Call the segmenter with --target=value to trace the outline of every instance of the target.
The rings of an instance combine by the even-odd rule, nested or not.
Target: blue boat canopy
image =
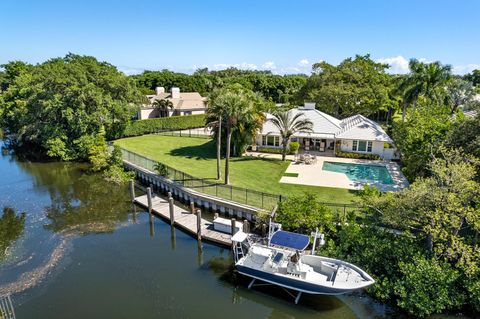
[[[305,235],[295,233],[286,231],[280,231],[275,232],[271,237],[270,244],[287,248],[303,251],[308,246],[309,242],[309,237]]]

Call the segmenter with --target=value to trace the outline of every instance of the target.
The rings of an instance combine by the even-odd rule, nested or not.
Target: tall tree
[[[0,123],[5,130],[5,135],[15,144],[27,148],[35,153],[63,160],[88,160],[88,150],[101,128],[105,128],[106,138],[113,138],[118,135],[135,112],[142,99],[133,82],[113,66],[105,62],[100,62],[92,57],[69,54],[62,58],[56,58],[22,71],[13,80],[2,94]]]
[[[304,117],[302,113],[293,114],[292,110],[282,110],[274,113],[272,119],[271,117],[268,121],[272,122],[278,129],[280,133],[282,140],[282,160],[285,161],[287,150],[288,145],[292,136],[298,132],[313,132],[313,123],[308,119]]]
[[[419,98],[427,99],[437,103],[442,102],[442,100],[446,95],[446,86],[452,77],[451,72],[451,66],[447,65],[443,65],[439,62],[425,63],[419,61],[415,59],[411,59],[409,63],[410,73],[401,80],[396,90],[399,92],[403,99],[402,106],[402,121],[405,121],[406,111],[408,106],[413,105],[413,109],[416,109]]]
[[[391,88],[391,77],[385,72],[389,65],[377,63],[371,59],[369,55],[362,56],[358,55],[354,59],[350,58],[344,60],[337,67],[326,62],[317,63],[313,65],[313,73],[299,94],[298,100],[307,100],[316,102],[318,108],[325,112],[330,113],[336,116],[346,117],[358,113],[368,116],[380,111],[386,111],[395,104],[390,96]]]

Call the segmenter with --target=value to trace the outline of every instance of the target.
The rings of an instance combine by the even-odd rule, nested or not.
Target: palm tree
[[[168,117],[168,110],[170,110],[173,108],[173,104],[170,100],[164,99],[157,99],[153,102],[153,106],[159,111],[160,115],[160,117]]]
[[[217,103],[221,105],[223,110],[224,125],[226,132],[226,141],[225,164],[225,184],[230,184],[230,163],[231,143],[233,130],[237,127],[243,118],[249,113],[250,109],[249,105],[250,103],[244,94],[240,93],[227,91],[227,92],[218,97]]]
[[[402,96],[403,101],[402,106],[402,123],[405,120],[406,110],[408,106],[413,104],[414,111],[416,108],[417,102],[420,97],[438,102],[445,93],[446,84],[451,80],[451,66],[447,65],[442,65],[440,62],[426,63],[421,62],[415,59],[410,59],[409,66],[411,72],[400,81],[397,90]]]
[[[313,132],[313,123],[308,119],[302,119],[303,115],[302,113],[298,113],[294,115],[292,111],[286,110],[278,111],[274,113],[272,118],[267,120],[271,122],[279,129],[282,142],[282,160],[285,161],[287,149],[289,143],[292,136],[296,133],[301,131],[306,132]]]
[[[221,180],[221,143],[222,123],[222,119],[224,115],[223,105],[217,102],[217,98],[220,94],[220,90],[216,90],[211,93],[208,99],[208,107],[206,113],[206,126],[213,129],[217,130],[216,142],[217,170],[217,180]]]

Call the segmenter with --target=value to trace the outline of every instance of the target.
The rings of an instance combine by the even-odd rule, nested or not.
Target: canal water
[[[394,315],[387,307],[374,302],[363,294],[358,294],[341,297],[315,296],[303,296],[299,305],[294,305],[291,298],[280,289],[273,287],[261,287],[250,290],[246,289],[247,281],[232,272],[230,251],[204,242],[200,247],[195,239],[155,218],[151,225],[146,212],[130,203],[127,188],[108,184],[98,176],[86,174],[84,165],[59,163],[33,163],[19,160],[4,151],[0,157],[0,294],[12,293],[17,318],[63,318],[253,318],[385,318]]]

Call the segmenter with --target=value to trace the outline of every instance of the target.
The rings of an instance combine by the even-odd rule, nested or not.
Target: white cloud
[[[268,61],[264,63],[261,67],[263,69],[274,71],[277,68],[274,62],[272,61]]]
[[[133,75],[142,73],[142,72],[146,70],[142,68],[136,68],[124,66],[118,66],[117,69],[121,72],[122,72],[127,75]]]
[[[240,64],[226,64],[222,63],[218,64],[214,64],[213,67],[214,70],[221,70],[233,67],[240,69],[247,70],[257,70],[258,68],[258,66],[254,64],[244,62]]]
[[[309,63],[308,59],[303,59],[299,61],[298,64],[298,65],[302,67],[309,66],[310,63]]]
[[[480,64],[469,64],[465,65],[461,65],[453,66],[452,72],[455,74],[462,75],[472,72],[473,70],[480,69]]]
[[[405,58],[402,56],[395,56],[397,57],[382,58],[377,60],[377,62],[387,64],[391,67],[387,70],[389,73],[398,74],[404,74],[409,73],[409,61]]]

